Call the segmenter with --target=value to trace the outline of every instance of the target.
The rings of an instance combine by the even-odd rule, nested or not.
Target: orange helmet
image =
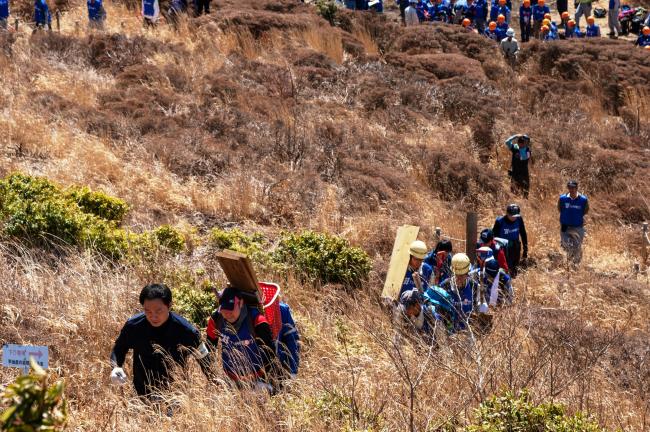
[[[647,51],[650,51],[650,45],[648,45],[643,48]]]
[[[570,16],[568,12],[566,11],[564,11],[563,13],[562,11],[561,18],[564,20],[568,19]]]
[[[496,29],[497,25],[494,21],[491,21],[489,24],[489,29],[493,31]]]
[[[549,26],[551,22],[549,19],[545,19],[542,21],[542,25],[547,26]]]
[[[468,27],[471,23],[471,22],[468,18],[464,18],[466,19],[463,19],[462,24],[463,27]]]
[[[538,0],[538,5],[540,6],[544,6],[545,4],[545,0]]]
[[[499,23],[501,23],[505,22],[505,16],[500,14],[499,16],[498,14],[497,21]]]
[[[650,27],[646,26],[644,26],[642,31],[643,35],[650,35]]]
[[[595,22],[595,18],[593,16],[589,16],[588,18],[587,16],[587,22],[590,24],[594,24]]]
[[[543,32],[547,32],[549,31],[549,27],[547,25],[543,25],[541,28],[541,29]]]
[[[575,21],[573,20],[569,20],[567,23],[568,26],[570,27],[574,27],[575,25]]]
[[[544,19],[548,19],[550,21],[552,18],[550,13],[547,13],[544,15]]]
[[[530,0],[524,0],[523,3],[525,7],[529,7],[530,5]]]
[[[506,0],[499,0],[498,2],[500,6],[504,6],[506,4]]]

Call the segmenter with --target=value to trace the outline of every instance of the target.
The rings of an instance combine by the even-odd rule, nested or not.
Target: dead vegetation
[[[341,11],[336,28],[317,16],[312,6],[292,1],[218,1],[212,16],[184,21],[177,33],[164,26],[152,33],[141,29],[138,17],[118,4],[109,6],[108,32],[75,35],[70,23],[84,16],[83,3],[67,6],[62,34],[0,33],[0,103],[0,175],[19,169],[61,182],[99,187],[128,201],[134,210],[126,222],[135,229],[163,223],[191,223],[201,229],[236,225],[264,231],[309,228],[340,233],[367,250],[376,262],[367,289],[352,296],[333,287],[314,288],[289,280],[282,285],[300,323],[305,347],[302,375],[286,394],[273,399],[243,403],[239,393],[208,387],[194,369],[190,383],[175,390],[184,408],[172,420],[150,415],[135,401],[107,387],[108,352],[121,323],[137,309],[135,294],[152,273],[139,268],[113,267],[88,256],[71,253],[64,258],[1,243],[1,340],[50,344],[55,372],[67,378],[73,428],[80,430],[216,430],[257,425],[285,430],[402,429],[413,423],[417,429],[465,422],[479,401],[500,389],[529,387],[537,399],[562,400],[573,410],[589,410],[605,426],[633,431],[648,430],[647,325],[650,306],[646,285],[629,273],[637,253],[626,243],[635,236],[633,224],[649,219],[648,183],[650,128],[642,90],[650,85],[650,57],[619,42],[529,44],[516,74],[500,60],[491,41],[442,24],[403,30],[390,17]],[[517,280],[518,305],[498,315],[494,332],[471,343],[464,336],[450,341],[428,361],[432,371],[417,383],[412,418],[403,411],[413,382],[393,379],[399,374],[388,318],[376,303],[397,224],[420,224],[430,245],[434,226],[461,238],[463,211],[477,209],[487,227],[507,202],[520,200],[531,237],[531,254],[536,264]],[[592,203],[585,269],[569,274],[560,264],[555,201],[568,177],[577,177]],[[524,202],[509,193],[504,138],[519,131],[531,135],[535,160],[530,201]],[[165,266],[204,267],[209,258],[198,244],[195,253]],[[405,344],[405,356],[415,362],[423,347]],[[223,416],[236,406],[245,406],[240,414]],[[14,372],[2,371],[6,383]]]

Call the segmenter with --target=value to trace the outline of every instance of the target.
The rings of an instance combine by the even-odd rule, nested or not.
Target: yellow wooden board
[[[410,244],[417,239],[419,231],[419,226],[403,225],[398,228],[390,261],[385,283],[383,288],[382,297],[393,300],[397,300],[407,269],[410,255],[409,250]]]
[[[244,254],[228,250],[217,253],[217,258],[231,286],[235,287],[240,290],[250,292],[259,292],[258,282],[249,258]]]

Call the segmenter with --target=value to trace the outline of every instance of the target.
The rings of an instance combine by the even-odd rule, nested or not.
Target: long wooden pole
[[[478,217],[477,213],[473,212],[468,212],[466,216],[466,239],[465,252],[469,257],[471,262],[475,262],[476,258],[476,251],[477,235]]]

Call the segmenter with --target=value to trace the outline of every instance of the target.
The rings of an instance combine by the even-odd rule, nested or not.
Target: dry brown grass
[[[502,388],[530,387],[536,400],[560,400],[571,410],[590,410],[604,426],[632,431],[648,430],[647,324],[650,312],[646,277],[632,273],[639,222],[650,209],[630,196],[648,194],[648,128],[639,93],[617,99],[617,76],[622,88],[632,88],[648,60],[605,41],[601,59],[594,58],[591,44],[531,45],[524,56],[527,78],[510,76],[489,41],[440,25],[402,31],[380,17],[344,13],[341,28],[329,28],[304,5],[256,2],[254,15],[242,10],[249,4],[227,5],[211,19],[182,19],[176,31],[165,25],[145,31],[138,16],[118,3],[108,4],[107,32],[75,35],[74,20],[85,22],[84,5],[71,5],[60,36],[19,34],[1,50],[0,175],[16,170],[47,176],[63,184],[85,184],[121,197],[133,207],[127,224],[134,231],[161,223],[197,224],[201,229],[233,224],[275,235],[280,230],[309,228],[340,234],[369,252],[375,263],[365,290],[351,294],[332,286],[318,287],[283,280],[284,295],[295,310],[305,344],[300,377],[285,394],[267,400],[208,385],[193,364],[188,383],[173,389],[183,408],[172,418],[151,414],[128,391],[124,394],[108,385],[108,354],[122,322],[138,309],[136,293],[151,277],[173,268],[204,268],[218,281],[222,277],[199,242],[191,255],[161,263],[154,269],[111,266],[92,256],[72,251],[62,257],[27,249],[3,239],[0,254],[0,340],[51,345],[53,371],[66,379],[71,406],[71,430],[160,431],[269,430],[404,430],[410,421],[404,406],[409,396],[395,360],[390,319],[377,302],[397,226],[406,223],[421,225],[421,238],[433,247],[435,226],[456,239],[464,238],[464,211],[474,208],[480,212],[480,226],[490,226],[508,202],[519,201],[527,224],[533,264],[516,281],[517,305],[497,314],[494,332],[473,342],[465,334],[452,337],[424,364],[431,368],[418,387],[413,420],[419,430],[432,429],[448,418],[463,425],[480,399]],[[575,272],[565,266],[560,248],[556,200],[567,178],[577,176],[592,201],[583,267]],[[506,171],[510,161],[502,140],[517,131],[531,134],[535,159],[530,200],[510,195]],[[402,353],[416,365],[427,350],[409,341]],[[576,63],[589,72],[588,79],[573,80],[568,73]],[[15,370],[2,370],[3,384],[15,377]],[[637,106],[641,121],[634,127]]]

